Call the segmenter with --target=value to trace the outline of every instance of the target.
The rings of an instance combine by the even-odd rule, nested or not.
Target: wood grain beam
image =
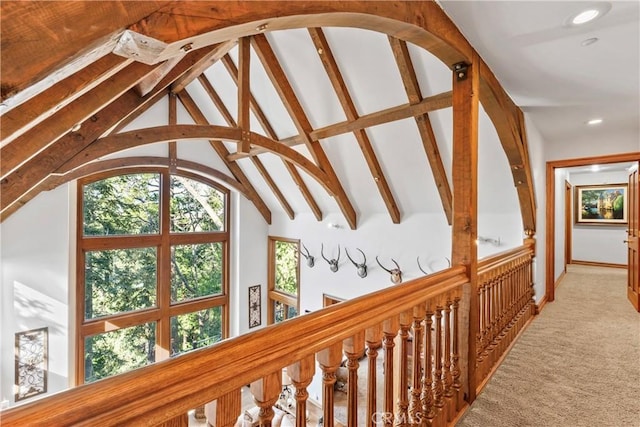
[[[295,166],[290,163],[283,158],[281,159],[291,177],[296,184],[309,207],[319,221],[322,221],[322,213],[318,205],[303,179],[301,177]],[[266,134],[273,140],[278,141],[277,135],[270,123],[264,112],[253,95],[251,93],[250,98],[250,107]],[[226,54],[222,59],[224,65],[234,82],[238,85],[238,71],[230,56]],[[218,107],[220,104],[223,111],[221,111],[224,117],[230,116],[227,111],[225,115],[226,108],[218,96],[218,101],[214,101]],[[208,86],[211,86],[209,82]]]
[[[221,141],[213,139],[207,138],[211,146],[225,164],[234,177],[247,189],[247,198],[251,201],[261,214],[267,223],[271,225],[271,213],[267,206],[237,163],[228,161],[226,158],[229,152]],[[196,123],[203,125],[208,125],[208,121],[193,99],[189,95],[185,90],[177,94],[181,102]],[[236,133],[236,141],[239,130],[236,129],[226,128]]]
[[[266,37],[260,34],[252,37],[252,45],[263,65],[267,74],[283,102],[302,138],[319,168],[328,175],[334,190],[333,195],[351,229],[357,229],[357,215],[323,149],[318,141],[314,141],[309,137],[312,127],[299,101]]]
[[[0,169],[3,177],[10,173],[15,169],[67,133],[74,133],[75,126],[82,123],[106,105],[112,102],[155,70],[158,67],[139,63],[133,63],[101,85],[91,90],[84,96],[74,101],[54,114],[46,121],[31,129],[7,145],[0,149]]]
[[[6,145],[22,134],[52,115],[59,110],[113,76],[131,63],[132,61],[113,54],[109,54],[99,59],[51,87],[45,91],[3,114],[0,118],[0,139],[2,146]]]
[[[467,339],[460,343],[460,349],[468,349],[467,357],[461,357],[467,367],[468,402],[472,403],[476,396],[475,366],[476,358],[476,337],[479,332],[479,309],[477,289],[478,284],[477,267],[478,262],[476,245],[478,212],[477,206],[478,184],[478,126],[479,104],[479,56],[466,72],[466,77],[460,79],[457,72],[452,73],[453,85],[453,212],[452,235],[452,254],[451,258],[453,266],[465,265],[470,286],[469,299],[469,313],[468,334],[462,337]]]
[[[184,54],[180,54],[168,59],[158,67],[150,74],[140,81],[136,86],[136,90],[140,96],[143,96],[150,92],[157,84],[161,82],[164,77],[170,72],[173,67],[179,63],[184,56]]]
[[[207,55],[203,58],[186,73],[172,85],[172,92],[177,93],[181,91],[194,80],[204,73],[204,71],[218,61],[222,57],[228,53],[231,49],[237,45],[237,40],[231,39],[220,43]]]
[[[428,97],[416,105],[405,104],[364,115],[352,121],[345,121],[314,130],[310,133],[310,137],[314,140],[319,140],[357,131],[358,130],[412,117],[418,116],[430,111],[451,107],[451,96],[452,92],[447,92]],[[303,144],[303,140],[298,136],[293,137],[280,140],[284,145],[293,146]],[[229,157],[233,160],[246,157],[250,155],[260,154],[260,148],[253,148],[249,154],[235,153]]]
[[[308,30],[324,67],[337,95],[348,121],[352,121],[358,119],[358,113],[337,63],[334,57],[330,46],[321,28],[309,28]],[[359,129],[353,132],[353,133],[370,170],[373,179],[392,219],[393,223],[400,223],[400,212],[392,192],[369,139],[367,132],[363,129]]]
[[[261,175],[274,194],[276,198],[289,217],[293,220],[295,217],[295,213],[286,199],[286,198],[264,166],[257,156],[253,156],[251,159],[253,164]],[[238,127],[235,121],[217,93],[205,75],[201,75],[199,79],[201,83],[205,88],[206,92],[210,95],[212,100],[227,123],[229,127]],[[247,141],[251,141],[249,137]]]
[[[7,176],[0,181],[0,192],[3,196],[0,200],[0,209],[3,211],[26,193],[34,194],[29,191],[50,174],[54,172],[98,138],[120,124],[141,109],[158,100],[170,84],[208,52],[206,48],[190,53],[173,69],[153,91],[144,97],[140,97],[135,91],[130,89],[113,102],[83,122],[79,130],[64,136]]]
[[[452,198],[451,189],[439,150],[437,142],[428,114],[424,114],[414,117],[418,128],[424,150],[426,154],[441,201],[445,215],[450,226],[452,223]],[[423,99],[419,84],[406,42],[390,36],[389,40],[410,104],[414,105],[422,101]]]
[[[119,1],[95,2],[72,2],[66,1],[48,2],[1,1],[0,6],[0,28],[2,41],[1,62],[2,88],[2,100],[4,101],[40,81],[48,79],[51,83],[46,88],[69,75],[62,73],[50,74],[54,70],[61,70],[66,64],[73,63],[75,67],[69,68],[68,72],[73,73],[97,59],[91,49],[99,50],[113,33],[135,23],[169,3],[168,1],[147,1],[141,2]]]
[[[250,40],[246,37],[239,39],[239,65],[237,85],[238,89],[238,126],[243,132],[243,136],[238,147],[239,152],[248,153],[250,149],[249,134],[250,130],[250,97],[251,93],[250,88]]]

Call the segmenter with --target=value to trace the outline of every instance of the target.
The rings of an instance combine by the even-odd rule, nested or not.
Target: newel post
[[[477,233],[478,153],[479,72],[480,59],[474,52],[473,63],[459,63],[454,65],[452,105],[453,109],[453,165],[452,169],[453,193],[452,238],[452,265],[462,265],[466,267],[470,285],[468,296],[469,316],[468,325],[460,325],[468,330],[461,343],[462,367],[466,365],[468,389],[467,393],[469,404],[476,398],[475,368],[476,370],[476,335],[479,330],[479,321],[477,287],[477,249],[476,245]]]

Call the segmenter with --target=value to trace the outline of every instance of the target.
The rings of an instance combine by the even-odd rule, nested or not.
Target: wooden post
[[[277,371],[251,383],[250,389],[256,404],[260,409],[259,414],[260,426],[269,427],[274,416],[273,406],[276,402],[282,390],[282,370]]]
[[[302,427],[306,426],[306,403],[309,395],[307,389],[313,378],[315,371],[315,360],[312,354],[309,356],[304,358],[294,364],[287,367],[287,373],[296,389],[295,395],[296,403],[296,427]]]
[[[431,427],[434,423],[435,413],[433,402],[432,385],[432,336],[433,314],[433,309],[430,303],[427,304],[425,319],[424,344],[424,372],[421,399],[423,418],[427,427]]]
[[[364,352],[364,331],[361,331],[343,341],[343,350],[347,357],[348,378],[347,409],[347,423],[348,427],[358,427],[358,422],[357,418],[358,414],[358,403],[357,399],[358,391],[358,379],[357,372],[359,365],[358,361]]]
[[[422,409],[420,398],[422,391],[422,362],[421,353],[423,348],[422,344],[423,338],[423,323],[426,311],[426,305],[423,303],[414,308],[413,313],[413,323],[412,327],[413,337],[412,379],[410,400],[409,405],[409,414],[412,425],[421,418],[420,414]]]
[[[397,316],[395,316],[390,319],[384,321],[383,326],[384,365],[384,416],[384,426],[390,426],[393,424],[394,414],[393,404],[394,388],[394,361],[393,352],[395,345],[395,341],[394,340],[398,332],[399,324],[399,320]]]
[[[458,323],[459,321],[458,312],[460,296],[456,296],[453,302],[452,317],[452,332],[453,338],[451,360],[452,384],[454,392],[454,397],[456,404],[456,412],[462,408],[462,399],[460,378],[459,359],[459,328]]]
[[[394,424],[402,426],[406,425],[408,418],[408,408],[409,404],[408,399],[408,346],[409,330],[413,321],[412,311],[407,311],[400,314],[400,323],[399,344],[396,350],[398,353],[398,357],[396,361],[396,366],[400,374],[396,376],[397,382],[396,394],[397,396],[397,416]]]
[[[320,351],[316,355],[317,360],[320,365],[323,372],[323,410],[324,426],[329,427],[334,427],[334,385],[336,381],[336,371],[340,364],[342,359],[342,343],[338,342],[325,349]]]
[[[368,328],[365,332],[365,341],[367,346],[368,368],[367,405],[367,413],[366,426],[371,427],[377,426],[377,419],[374,419],[373,415],[377,410],[377,362],[378,350],[382,344],[381,336],[382,334],[382,325],[381,324]]]
[[[479,326],[477,287],[477,188],[479,85],[480,58],[474,52],[471,64],[459,64],[454,66],[452,103],[453,115],[453,150],[452,155],[453,203],[452,246],[452,265],[466,265],[471,288],[469,306],[469,328],[464,345],[466,356],[468,379],[468,402],[474,402],[476,395],[475,367],[476,359],[476,338]]]

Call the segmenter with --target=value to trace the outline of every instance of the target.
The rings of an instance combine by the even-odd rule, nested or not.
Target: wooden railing
[[[532,261],[534,254],[533,245],[525,245],[479,261],[477,294],[478,296],[479,332],[476,337],[476,386],[479,391],[515,339],[535,313],[535,305],[533,297],[533,270]]]
[[[210,419],[217,427],[233,426],[241,412],[240,389],[249,383],[262,425],[269,426],[274,415],[273,408],[282,390],[282,371],[284,367],[295,388],[296,426],[305,426],[308,387],[319,365],[323,386],[322,408],[325,427],[334,425],[334,386],[339,365],[346,359],[348,377],[346,425],[351,426],[443,426],[454,421],[466,404],[464,389],[481,384],[533,313],[532,290],[532,247],[525,246],[479,262],[478,288],[480,331],[476,338],[476,374],[469,385],[466,376],[466,349],[469,327],[460,320],[467,317],[460,307],[469,282],[465,268],[459,266],[348,301],[274,325],[128,373],[71,389],[44,399],[3,411],[0,415],[3,426],[65,426],[187,426],[187,411],[215,401],[215,410]],[[368,364],[366,402],[358,401],[357,379],[359,362],[364,353]],[[383,373],[378,372],[376,364],[379,352],[383,358]],[[382,399],[376,400],[380,386]],[[367,408],[359,416],[357,408]]]

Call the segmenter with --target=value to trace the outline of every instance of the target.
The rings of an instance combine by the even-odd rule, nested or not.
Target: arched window
[[[193,174],[172,175],[166,170],[146,170],[104,173],[80,181],[78,187],[77,272],[77,383],[86,383],[121,373],[195,349],[212,344],[228,336],[228,191]]]

